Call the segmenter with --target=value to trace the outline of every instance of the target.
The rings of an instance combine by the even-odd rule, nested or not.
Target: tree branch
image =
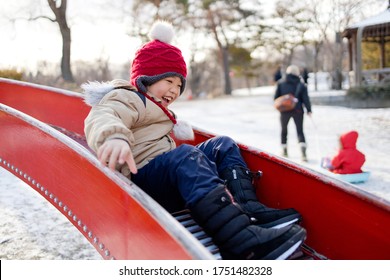
[[[50,16],[41,15],[40,16],[32,17],[31,17],[26,20],[30,21],[34,21],[40,19],[46,19],[52,22],[56,22],[58,20],[48,17]]]

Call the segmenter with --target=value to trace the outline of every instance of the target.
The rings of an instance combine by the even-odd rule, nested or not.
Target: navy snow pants
[[[202,198],[217,186],[224,183],[218,174],[228,167],[237,165],[246,167],[238,146],[231,138],[224,136],[212,138],[196,146],[184,144],[169,152],[162,154],[151,161],[145,166],[138,170],[138,174],[132,174],[131,180],[140,187],[154,199],[162,205],[167,211],[172,212],[184,209],[184,207],[190,207],[196,204]]]

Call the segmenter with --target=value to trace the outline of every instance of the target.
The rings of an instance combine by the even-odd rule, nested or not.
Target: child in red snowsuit
[[[348,174],[361,173],[362,171],[361,167],[362,167],[365,161],[365,155],[358,150],[357,151],[356,145],[358,137],[358,132],[354,131],[350,131],[345,133],[340,136],[340,149],[338,153],[332,158],[330,163],[331,165],[328,169],[335,173],[342,174]]]

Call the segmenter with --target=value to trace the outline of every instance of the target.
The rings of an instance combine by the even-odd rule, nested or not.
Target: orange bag
[[[290,94],[283,95],[274,100],[274,107],[281,112],[283,112],[290,111],[294,109],[298,101],[298,100],[292,93],[288,93]]]

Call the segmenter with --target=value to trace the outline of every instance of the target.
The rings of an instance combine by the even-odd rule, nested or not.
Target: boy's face
[[[179,97],[181,89],[182,83],[180,78],[175,76],[170,77],[164,78],[153,84],[147,87],[148,92],[152,97],[156,98],[158,102],[160,102],[162,106],[167,107],[172,103]]]

